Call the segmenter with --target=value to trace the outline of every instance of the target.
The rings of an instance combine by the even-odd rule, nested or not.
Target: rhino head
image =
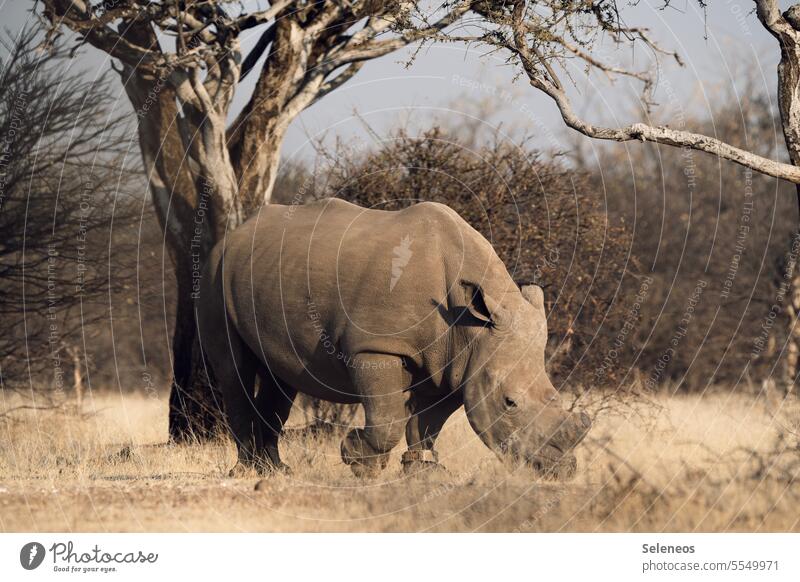
[[[524,462],[541,476],[558,479],[568,479],[575,473],[576,460],[572,450],[587,435],[592,423],[586,413],[571,413],[564,410],[560,396],[551,383],[545,371],[545,347],[547,339],[546,316],[542,289],[534,285],[526,285],[519,292],[515,289],[495,298],[476,283],[463,282],[468,312],[480,323],[470,326],[468,356],[462,382],[465,409],[470,424],[486,445],[502,458],[517,463]]]

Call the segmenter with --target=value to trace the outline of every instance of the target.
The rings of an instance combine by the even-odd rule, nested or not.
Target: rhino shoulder
[[[302,206],[306,208],[311,208],[340,209],[356,209],[363,210],[363,207],[341,198],[333,197],[322,197],[305,203]]]
[[[454,210],[445,204],[431,201],[423,201],[408,207],[401,212],[405,213],[426,215],[432,218],[445,218],[459,222],[464,222],[460,215]]]
[[[445,235],[446,239],[448,234],[462,236],[464,232],[473,230],[467,222],[453,209],[443,203],[425,201],[406,208],[398,212],[405,218],[427,232]]]
[[[459,246],[471,242],[470,247],[481,254],[495,255],[494,249],[489,241],[456,211],[450,207],[442,203],[426,201],[411,207],[407,210],[415,209],[419,213],[425,216],[429,225],[435,227],[438,232],[443,234],[450,242]]]

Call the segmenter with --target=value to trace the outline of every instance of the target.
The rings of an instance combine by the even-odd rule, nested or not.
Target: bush
[[[779,377],[789,327],[793,323],[785,311],[792,289],[779,289],[787,266],[785,258],[797,228],[797,202],[793,186],[703,153],[649,144],[632,144],[601,149],[597,164],[578,163],[593,182],[593,188],[607,197],[614,216],[621,216],[634,234],[631,251],[653,282],[641,307],[647,333],[637,338],[637,356],[634,363],[649,388],[666,383],[684,390],[703,390],[713,385],[728,385],[735,390],[752,382],[757,385],[770,376]],[[776,131],[775,108],[754,82],[744,92],[719,95],[709,118],[684,116],[686,127],[771,158],[782,158],[784,137]],[[666,112],[668,118],[678,119],[678,112]],[[636,291],[628,288],[626,294],[632,298]]]

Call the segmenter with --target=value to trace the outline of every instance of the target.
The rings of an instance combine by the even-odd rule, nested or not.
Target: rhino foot
[[[369,464],[365,464],[358,462],[354,462],[349,465],[350,469],[357,478],[362,479],[373,479],[379,476],[383,469],[383,466]]]
[[[230,478],[244,478],[249,476],[253,470],[255,466],[238,461],[234,467],[229,471],[228,476]]]
[[[364,429],[356,429],[349,432],[343,440],[341,444],[341,455],[343,462],[349,466],[356,477],[365,479],[377,477],[388,463],[388,454],[377,451],[363,437]]]
[[[419,461],[414,461],[402,464],[404,474],[418,476],[448,476],[451,474],[444,465],[435,462]]]
[[[255,467],[256,470],[260,476],[284,475],[288,476],[292,475],[292,471],[290,467],[283,462],[275,463],[271,461],[263,461],[257,463]]]
[[[231,478],[246,478],[252,476],[253,472],[260,476],[291,475],[292,472],[289,466],[281,462],[278,465],[270,461],[260,461],[246,462],[238,461],[234,467],[229,472],[228,476]]]
[[[442,465],[438,461],[438,454],[432,450],[409,450],[402,455],[401,460],[403,471],[406,475],[449,475],[449,471]]]

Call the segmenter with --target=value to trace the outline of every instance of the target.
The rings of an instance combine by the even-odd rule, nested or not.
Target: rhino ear
[[[482,322],[494,326],[501,324],[505,317],[505,310],[501,307],[499,303],[489,296],[479,284],[464,280],[460,283],[465,291],[466,306],[472,316]]]
[[[537,285],[531,284],[521,285],[520,290],[524,298],[537,309],[543,311],[545,310],[543,289]]]

